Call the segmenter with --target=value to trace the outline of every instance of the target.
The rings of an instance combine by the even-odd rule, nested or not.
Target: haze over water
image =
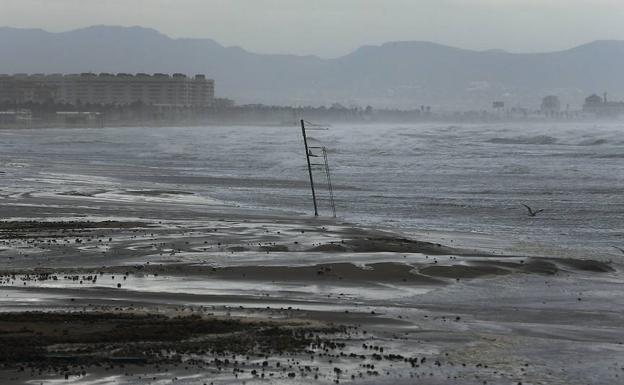
[[[339,218],[371,226],[381,226],[456,246],[477,247],[528,254],[606,257],[618,254],[611,246],[624,245],[624,142],[621,123],[506,123],[483,125],[455,125],[436,123],[424,123],[412,125],[355,125],[333,126],[327,131],[310,131],[311,143],[328,146]],[[218,127],[166,128],[145,128],[5,130],[0,132],[0,170],[8,192],[3,198],[19,203],[20,194],[62,193],[101,190],[94,199],[136,199],[127,190],[148,189],[187,191],[197,196],[175,196],[194,204],[216,199],[232,204],[311,214],[311,202],[300,129],[296,127]],[[531,219],[521,203],[547,210]],[[329,215],[328,206],[322,203],[323,214]]]

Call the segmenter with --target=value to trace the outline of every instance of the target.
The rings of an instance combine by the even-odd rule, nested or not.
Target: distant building
[[[560,112],[561,108],[561,104],[559,99],[557,96],[553,95],[548,95],[542,99],[541,109],[542,113],[551,114]]]
[[[86,104],[104,104],[127,105],[138,103],[149,105],[180,107],[203,106],[211,105],[214,98],[214,81],[201,74],[191,78],[183,74],[156,74],[152,75],[144,74],[107,74],[82,73],[69,75],[55,74],[48,75],[42,74],[29,75],[25,74],[7,75],[0,75],[0,102],[8,103],[43,102],[67,103],[75,105]]]
[[[0,111],[0,126],[13,126],[11,125],[27,126],[32,123],[32,112],[29,110],[16,110],[14,111]]]
[[[8,102],[16,104],[31,102],[43,102],[54,99],[54,88],[42,81],[37,77],[31,77],[24,74],[14,75],[15,76],[0,75],[0,102]]]
[[[56,121],[66,126],[77,125],[84,127],[92,127],[90,126],[103,127],[103,118],[101,113],[97,112],[88,112],[82,111],[78,112],[72,111],[60,111],[56,113]]]
[[[600,116],[610,116],[608,117],[618,116],[624,114],[624,102],[616,102],[608,101],[607,94],[608,93],[604,93],[604,98],[594,94],[586,98],[583,107],[583,111],[587,113],[591,113]]]

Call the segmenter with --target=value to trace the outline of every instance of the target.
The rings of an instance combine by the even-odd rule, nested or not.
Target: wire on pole
[[[328,160],[326,147],[322,146],[309,146],[306,131],[310,129],[308,126],[316,127],[316,129],[327,130],[327,127],[323,128],[323,126],[310,123],[304,120],[301,120],[301,124],[302,132],[306,154],[306,158],[314,207],[315,216],[318,216],[318,201],[317,192],[315,188],[313,166],[324,171],[328,190],[329,197],[328,198],[334,219],[336,216],[336,211],[333,188],[331,179],[331,175]],[[319,158],[315,162],[311,162],[311,158]],[[320,153],[315,153],[315,150],[320,150]]]

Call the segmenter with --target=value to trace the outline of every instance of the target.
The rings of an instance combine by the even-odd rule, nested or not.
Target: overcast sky
[[[39,28],[57,32],[98,24],[152,27],[172,37],[203,37],[212,38],[225,45],[236,45],[255,52],[313,54],[325,57],[333,57],[345,54],[362,45],[401,40],[424,40],[466,48],[479,49],[500,48],[515,52],[531,52],[564,49],[598,39],[624,39],[624,0],[0,0],[0,26]]]

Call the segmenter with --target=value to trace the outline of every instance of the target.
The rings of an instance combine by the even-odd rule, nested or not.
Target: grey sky
[[[97,24],[120,25],[138,25],[155,28],[172,37],[210,37],[225,45],[238,45],[254,52],[312,54],[328,57],[345,54],[361,45],[400,40],[427,40],[467,48],[480,49],[501,48],[511,51],[531,52],[564,49],[596,39],[624,39],[624,0],[0,0],[0,26],[35,27],[57,32]]]

